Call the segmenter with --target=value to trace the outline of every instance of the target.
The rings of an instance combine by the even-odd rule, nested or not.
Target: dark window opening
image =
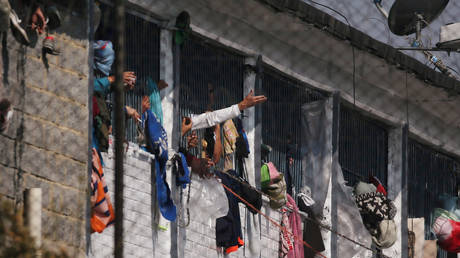
[[[290,172],[292,179],[292,184],[298,192],[302,185],[302,172],[300,151],[301,133],[301,106],[306,103],[325,99],[326,94],[306,87],[305,85],[298,81],[288,78],[277,71],[268,67],[264,67],[262,83],[262,93],[268,98],[267,102],[262,105],[262,142],[272,148],[267,161],[271,161],[277,168],[281,172],[286,172],[288,168],[287,156],[292,154],[293,162],[290,168]]]
[[[181,117],[204,113],[209,106],[208,85],[212,85],[214,92],[214,104],[210,109],[215,110],[228,107],[239,102],[243,99],[244,69],[244,57],[233,53],[225,49],[210,44],[195,36],[191,36],[181,47],[180,54],[180,101],[179,108]],[[204,134],[204,130],[198,130],[198,148],[192,151],[196,155],[201,156],[201,140]],[[186,143],[186,139],[181,139],[181,146],[185,147]]]
[[[458,160],[442,153],[428,146],[422,144],[412,139],[409,139],[408,146],[408,187],[409,191],[408,202],[409,208],[408,210],[409,218],[424,218],[425,222],[425,239],[436,239],[430,230],[432,222],[431,214],[436,205],[435,204],[438,196],[442,194],[447,194],[453,196],[457,196],[457,172],[460,168],[460,164]],[[449,253],[439,248],[437,257],[451,257],[455,254]]]
[[[388,142],[388,133],[386,127],[380,122],[369,119],[358,112],[350,108],[342,106],[340,111],[339,134],[339,160],[345,179],[351,187],[359,181],[363,181],[368,182],[369,176],[376,176],[387,188]]]
[[[159,78],[160,62],[160,30],[158,26],[151,22],[127,12],[125,17],[126,21],[126,25],[125,36],[125,71],[131,71],[135,72],[137,79],[134,89],[125,93],[125,105],[135,108],[140,113],[141,111],[141,100],[145,90],[147,80],[148,76],[158,83]],[[101,4],[100,6],[102,15],[100,24],[95,36],[95,40],[111,40],[114,44],[114,30],[113,26],[114,22],[114,12],[113,8],[107,5]],[[136,142],[137,131],[135,123],[133,119],[129,119],[126,124],[126,139],[131,142]],[[113,96],[109,96],[110,101]],[[112,74],[114,67],[112,66]]]

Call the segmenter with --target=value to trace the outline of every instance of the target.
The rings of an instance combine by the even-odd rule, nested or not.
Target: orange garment
[[[108,189],[105,181],[100,158],[95,148],[93,148],[92,166],[91,187],[91,208],[92,208],[90,221],[92,234],[94,232],[100,233],[113,222],[115,217],[113,207],[111,203],[110,198],[108,194]]]

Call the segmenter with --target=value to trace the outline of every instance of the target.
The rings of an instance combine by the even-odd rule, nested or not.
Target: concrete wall
[[[86,227],[88,134],[88,48],[86,15],[82,13],[71,13],[63,12],[63,25],[54,34],[63,53],[59,57],[47,55],[47,61],[41,51],[43,36],[40,37],[35,48],[20,46],[9,31],[2,46],[0,98],[7,97],[13,102],[14,115],[8,130],[0,135],[0,197],[15,203],[19,211],[22,205],[23,189],[37,187],[42,188],[42,242],[54,248],[65,247],[71,257],[84,256],[86,241]]]
[[[148,153],[138,150],[137,145],[131,145],[127,153],[125,162],[124,217],[124,253],[125,257],[174,257],[179,251],[171,247],[175,245],[173,241],[183,243],[178,248],[183,250],[183,255],[178,257],[217,257],[221,254],[217,250],[215,239],[215,225],[203,223],[198,214],[191,214],[190,223],[179,236],[180,240],[172,235],[173,224],[163,219],[159,213],[155,201],[151,173]],[[279,229],[262,217],[260,227],[260,241],[261,257],[278,257]],[[113,248],[114,226],[108,228],[101,234],[95,233],[91,234],[91,247],[88,256],[96,258],[113,256]],[[103,154],[105,165],[104,171],[109,189],[109,194],[113,197],[114,183],[114,154],[111,148],[108,153]],[[255,257],[250,255],[246,226],[246,208],[240,203],[240,210],[243,238],[246,242],[245,247],[240,247],[238,251],[233,253],[227,257]],[[264,202],[262,211],[279,223],[280,214],[268,207],[268,203]],[[175,202],[178,209],[178,216],[186,217],[185,209],[179,214],[179,202]],[[191,197],[195,194],[197,189],[192,184]],[[184,202],[187,195],[188,187],[183,194]]]

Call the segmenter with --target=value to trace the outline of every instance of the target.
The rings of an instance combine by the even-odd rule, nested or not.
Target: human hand
[[[32,30],[36,30],[39,34],[42,34],[44,31],[45,33],[46,25],[46,20],[44,15],[40,7],[37,7],[37,8],[31,17],[31,28]]]
[[[240,111],[244,111],[243,110],[261,103],[265,102],[267,99],[264,95],[256,96],[255,97],[252,89],[249,94],[238,104]]]
[[[130,71],[127,71],[123,72],[123,81],[126,86],[126,87],[128,90],[132,90],[134,88],[136,80],[136,76],[134,72]]]
[[[195,148],[198,144],[198,138],[196,134],[196,131],[192,131],[192,133],[191,134],[187,136],[187,144],[189,149]]]
[[[126,106],[126,109],[127,115],[133,118],[137,121],[140,119],[140,115],[138,113],[135,109],[128,106]]]
[[[149,96],[144,96],[142,99],[142,112],[143,114],[146,110],[150,109],[150,100]]]
[[[192,127],[192,123],[190,118],[188,117],[183,117],[181,129],[181,135],[183,136],[189,131],[190,131]]]
[[[169,86],[168,83],[167,83],[163,80],[159,80],[158,82],[158,86],[159,90],[161,90],[168,87]]]

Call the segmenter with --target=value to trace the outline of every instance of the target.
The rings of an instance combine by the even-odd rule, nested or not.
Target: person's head
[[[101,73],[106,76],[109,76],[111,69],[112,64],[113,64],[115,58],[115,54],[112,43],[108,41],[99,40],[93,43],[94,53],[94,64],[93,68],[97,71]]]
[[[142,97],[142,112],[143,114],[146,110],[150,109],[150,97],[146,95]]]

